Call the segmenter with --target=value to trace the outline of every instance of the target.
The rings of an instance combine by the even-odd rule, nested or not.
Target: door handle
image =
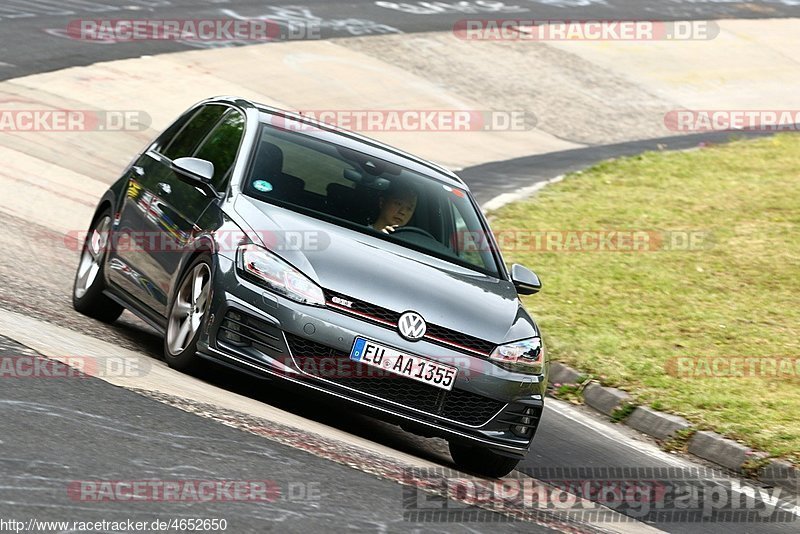
[[[161,182],[157,184],[157,189],[158,189],[160,193],[167,195],[171,194],[172,191],[171,186],[167,183]]]

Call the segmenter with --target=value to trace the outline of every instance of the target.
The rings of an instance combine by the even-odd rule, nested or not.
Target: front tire
[[[83,246],[81,256],[75,278],[73,289],[72,301],[74,309],[83,314],[106,323],[112,323],[120,316],[124,308],[103,294],[105,287],[105,277],[104,273],[106,256],[110,239],[111,217],[111,211],[106,209],[97,216],[93,222]]]
[[[197,344],[201,331],[207,320],[211,303],[211,255],[203,254],[193,261],[185,271],[179,282],[169,310],[164,345],[165,360],[170,367],[183,371],[193,371],[198,369],[203,362],[197,355]]]
[[[469,472],[492,478],[499,478],[511,473],[520,461],[519,459],[500,455],[484,447],[467,445],[459,443],[449,442],[449,450],[454,461],[459,468]]]

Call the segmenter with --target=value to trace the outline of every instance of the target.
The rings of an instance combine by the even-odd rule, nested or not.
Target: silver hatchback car
[[[139,155],[100,200],[84,246],[75,281],[73,301],[76,310],[106,322],[114,321],[126,307],[164,334],[165,361],[176,369],[188,370],[206,360],[327,394],[418,434],[446,438],[457,466],[487,476],[505,476],[529,450],[543,409],[548,367],[540,331],[517,297],[540,291],[537,275],[517,264],[508,271],[483,215],[465,184],[451,171],[367,138],[287,112],[235,98],[219,97],[200,102],[182,115]]]

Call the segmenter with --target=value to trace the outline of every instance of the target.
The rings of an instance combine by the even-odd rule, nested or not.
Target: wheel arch
[[[215,271],[215,252],[213,242],[209,239],[198,239],[191,251],[186,253],[182,259],[178,268],[176,269],[171,286],[167,308],[167,315],[168,315],[174,301],[176,290],[181,280],[185,275],[189,267],[195,262],[197,258],[208,253],[211,259],[211,273],[213,278]]]

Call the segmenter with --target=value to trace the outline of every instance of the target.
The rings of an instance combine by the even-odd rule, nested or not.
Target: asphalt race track
[[[30,434],[3,435],[0,468],[3,472],[3,518],[35,518],[42,521],[65,520],[64,510],[69,508],[80,521],[125,520],[147,521],[197,517],[227,519],[229,532],[253,532],[263,530],[265,524],[274,523],[284,532],[306,532],[328,528],[334,522],[342,528],[390,531],[423,526],[404,522],[401,511],[402,487],[397,484],[390,485],[371,475],[171,407],[129,391],[118,389],[98,380],[88,378],[80,381],[11,381],[3,387],[4,427],[29,427]],[[203,505],[167,502],[112,502],[98,506],[67,495],[63,489],[66,481],[106,479],[110,473],[118,480],[161,478],[185,480],[262,480],[269,484],[267,502],[222,502]],[[25,349],[0,338],[0,355],[18,355]],[[514,532],[513,523],[500,525],[499,532]],[[31,441],[31,435],[50,436],[45,440]]]
[[[94,379],[54,380],[1,380],[0,393],[4,416],[0,429],[0,518],[91,521],[119,519],[226,518],[231,532],[279,531],[290,532],[365,530],[383,532],[413,531],[542,532],[553,530],[638,532],[648,527],[669,532],[797,532],[797,520],[765,523],[691,522],[564,522],[554,515],[523,523],[505,522],[497,515],[472,523],[415,523],[402,517],[409,489],[386,477],[378,460],[356,461],[336,449],[312,450],[303,444],[243,430],[246,422],[222,424],[223,415],[206,406],[180,407],[180,399],[156,398]],[[667,20],[800,16],[800,4],[790,1],[733,2],[660,0],[523,0],[503,2],[395,2],[306,0],[299,5],[251,1],[67,0],[60,2],[6,0],[0,7],[0,80],[104,61],[197,49],[198,43],[159,41],[125,43],[76,41],[65,35],[68,21],[81,18],[178,18],[267,17],[287,25],[311,21],[319,24],[323,38],[390,33],[408,33],[451,29],[455,21],[466,17],[559,19],[570,18]],[[107,326],[80,316],[71,309],[70,292],[78,255],[51,245],[60,236],[21,218],[1,215],[0,312],[12,312],[140,353],[159,363],[162,341],[147,327],[127,313],[115,325]],[[519,469],[547,467],[596,468],[704,467],[690,458],[662,452],[656,444],[627,428],[612,425],[588,410],[550,399],[532,450]],[[437,465],[452,467],[443,441],[419,438],[365,415],[346,412],[316,398],[303,398],[260,380],[213,366],[197,377],[209,387],[217,387]],[[585,166],[597,160],[666,145],[674,149],[727,140],[727,134],[705,134],[581,149],[471,167],[460,171],[480,202]],[[63,489],[76,480],[154,480],[266,480],[276,488],[275,499],[260,503],[86,502]],[[0,328],[0,356],[37,355],[6,337]],[[29,236],[23,245],[18,236]]]
[[[193,19],[234,17],[251,18],[268,18],[285,27],[309,25],[320,30],[310,38],[322,38],[450,30],[456,21],[466,18],[496,19],[505,18],[535,19],[670,20],[776,17],[800,16],[800,4],[791,0],[761,0],[752,2],[696,0],[554,0],[406,2],[304,0],[297,2],[265,2],[249,0],[220,1],[214,0],[66,0],[58,2],[45,2],[34,0],[7,0],[0,7],[0,80],[102,61],[179,51],[214,44],[182,43],[167,41],[131,42],[83,41],[71,39],[67,29],[70,20],[110,18],[116,19],[165,18]],[[304,37],[298,32],[292,39]]]

